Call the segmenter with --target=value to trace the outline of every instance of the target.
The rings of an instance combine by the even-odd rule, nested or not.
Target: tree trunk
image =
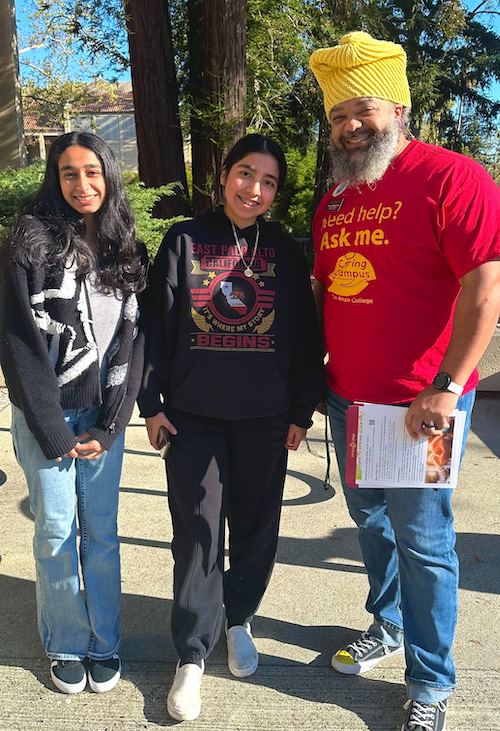
[[[321,199],[326,192],[331,182],[329,179],[330,167],[330,156],[329,152],[330,134],[330,126],[324,114],[322,114],[320,121],[320,126],[318,140],[316,169],[314,194],[312,206],[313,215]]]
[[[245,132],[246,76],[245,33],[246,0],[189,0],[190,39],[190,90],[193,103],[191,122],[193,173],[193,205],[195,214],[217,201],[220,191],[219,179],[223,153]],[[202,17],[202,30],[200,33],[200,17]]]
[[[187,184],[184,161],[183,144],[178,108],[177,82],[173,54],[171,27],[168,4],[168,0],[149,0],[147,13],[141,0],[126,0],[126,9],[135,113],[140,178],[147,187],[157,187],[173,181],[180,182],[185,194],[162,198],[155,207],[155,214],[165,218],[188,213]],[[150,31],[153,22],[155,32]]]
[[[222,95],[224,103],[225,117],[224,133],[223,137],[224,151],[228,150],[246,131],[246,122],[245,118],[246,106],[246,0],[227,0],[224,2],[225,14],[223,29],[225,34],[222,58],[223,77],[222,84]]]
[[[188,34],[189,56],[189,81],[187,90],[190,108],[190,121],[192,176],[193,186],[192,195],[193,213],[197,215],[210,205],[210,190],[206,188],[206,170],[209,165],[210,158],[207,154],[209,139],[204,121],[206,104],[206,92],[204,88],[203,71],[203,25],[201,21],[203,14],[203,0],[188,0],[188,19],[189,25]]]

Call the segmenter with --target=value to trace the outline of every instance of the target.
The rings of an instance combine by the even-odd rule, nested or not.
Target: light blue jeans
[[[400,646],[404,641],[406,661],[406,681],[410,698],[425,703],[432,703],[448,698],[455,685],[455,669],[452,654],[452,646],[457,617],[458,581],[458,560],[455,550],[455,536],[451,503],[453,490],[428,488],[354,489],[345,486],[346,428],[346,412],[350,402],[330,391],[328,398],[328,410],[339,470],[350,515],[359,528],[358,537],[370,585],[366,608],[375,619],[368,632],[390,646]],[[470,417],[475,397],[473,390],[458,400],[457,408],[467,411],[466,435],[470,426]]]
[[[118,496],[123,454],[124,434],[118,437],[109,451],[94,460],[65,459],[59,463],[46,459],[28,426],[22,411],[13,405],[12,434],[16,457],[25,474],[29,492],[30,507],[36,525],[33,544],[37,578],[36,584],[38,626],[43,647],[50,659],[73,660],[86,658],[109,659],[117,651],[119,643],[120,566],[117,526]],[[65,420],[75,434],[83,433],[98,420],[99,408],[65,411]],[[79,565],[83,576],[84,592],[80,588]],[[77,544],[77,516],[80,533],[79,552]]]

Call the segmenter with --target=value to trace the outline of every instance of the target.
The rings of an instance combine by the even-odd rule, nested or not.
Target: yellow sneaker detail
[[[383,660],[393,655],[398,655],[404,652],[403,646],[395,647],[390,647],[365,632],[356,641],[337,651],[333,656],[331,662],[333,668],[342,673],[353,675],[369,671],[377,665]]]
[[[335,659],[339,662],[348,665],[354,665],[355,661],[350,653],[343,649],[338,651],[335,655]]]

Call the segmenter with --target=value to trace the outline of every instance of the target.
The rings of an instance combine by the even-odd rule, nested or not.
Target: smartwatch
[[[443,392],[448,391],[453,393],[459,396],[461,396],[463,392],[463,387],[452,381],[451,377],[448,373],[444,372],[439,372],[435,377],[432,382],[433,387],[437,390]]]

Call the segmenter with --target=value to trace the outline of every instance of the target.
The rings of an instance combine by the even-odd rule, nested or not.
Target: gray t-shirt
[[[97,284],[95,275],[91,274],[86,281],[94,334],[95,335],[99,358],[99,365],[102,366],[106,353],[118,331],[122,316],[123,302],[123,297],[121,293],[104,293],[100,291]]]

